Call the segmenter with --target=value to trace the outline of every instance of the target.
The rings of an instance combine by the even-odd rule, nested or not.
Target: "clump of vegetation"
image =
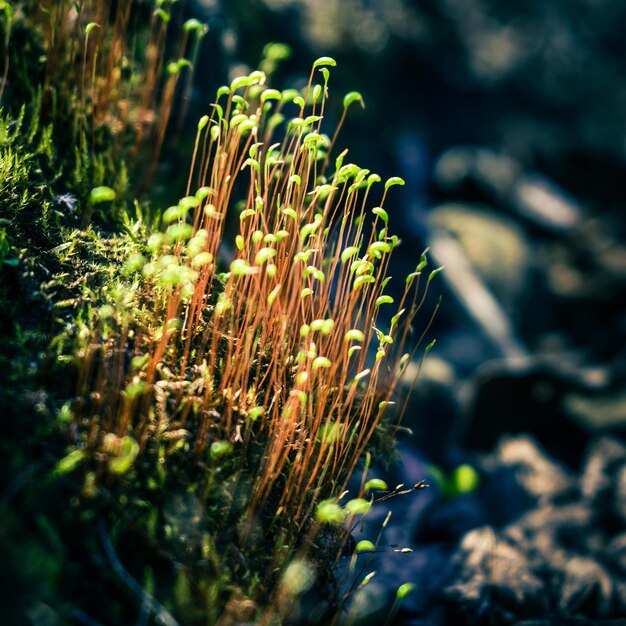
[[[173,2],[158,0],[145,18],[146,3],[87,1],[30,6],[23,16],[5,9],[4,38],[20,37],[45,51],[43,66],[31,67],[5,49],[5,61],[17,74],[1,84],[11,104],[0,129],[0,227],[0,280],[3,302],[16,302],[2,352],[17,351],[19,368],[5,381],[22,407],[13,422],[13,441],[23,440],[22,452],[2,455],[14,477],[8,484],[3,526],[13,528],[30,516],[19,550],[46,556],[47,582],[29,589],[34,573],[21,567],[22,594],[13,611],[52,610],[65,619],[125,622],[155,618],[157,623],[222,624],[254,620],[269,624],[292,614],[299,598],[318,595],[321,612],[339,610],[344,599],[333,570],[349,541],[351,525],[369,511],[375,490],[388,491],[382,480],[365,481],[350,495],[347,483],[376,440],[394,433],[393,394],[410,355],[402,352],[426,292],[418,288],[427,259],[423,256],[394,302],[389,285],[389,260],[400,239],[388,230],[387,197],[400,178],[387,179],[347,161],[347,150],[338,151],[338,134],[349,107],[363,101],[357,92],[347,94],[339,127],[328,130],[324,118],[332,58],[318,58],[303,91],[274,89],[261,69],[220,88],[210,112],[199,121],[186,188],[179,203],[159,213],[127,200],[154,173],[182,70],[191,71],[205,27],[195,20],[184,22],[174,61],[164,63]],[[41,299],[40,318],[27,315],[29,291]],[[138,186],[128,174],[147,162],[148,175]],[[28,104],[16,116],[16,95],[29,92]],[[269,46],[265,66],[281,51]],[[32,325],[27,341],[21,319]],[[26,435],[29,420],[38,426]]]

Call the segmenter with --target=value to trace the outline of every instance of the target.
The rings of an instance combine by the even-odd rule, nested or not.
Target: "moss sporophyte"
[[[99,541],[116,572],[121,572],[108,526],[115,528],[119,538],[140,537],[146,546],[162,545],[177,565],[176,583],[165,593],[171,606],[187,612],[189,623],[215,623],[224,611],[268,621],[289,612],[298,597],[329,577],[349,538],[352,524],[368,513],[377,491],[393,495],[381,479],[363,479],[358,492],[346,496],[347,483],[382,431],[393,432],[399,418],[392,410],[397,386],[410,357],[403,351],[434,271],[420,284],[426,265],[425,253],[395,299],[388,288],[390,258],[401,240],[391,232],[393,186],[405,184],[397,176],[386,180],[348,160],[348,151],[339,145],[339,131],[351,106],[364,103],[357,91],[346,95],[338,127],[327,128],[325,113],[333,58],[323,57],[314,62],[304,90],[271,88],[270,72],[285,54],[284,46],[268,45],[262,68],[219,88],[214,102],[198,123],[185,189],[179,202],[150,219],[139,203],[127,204],[129,180],[123,185],[107,179],[108,163],[141,163],[142,145],[147,141],[158,156],[173,109],[178,75],[193,71],[205,27],[196,20],[185,22],[174,60],[165,62],[165,37],[174,3],[157,0],[149,24],[130,33],[125,27],[135,2],[59,2],[53,20],[47,7],[33,8],[32,22],[48,46],[44,83],[34,101],[51,96],[51,82],[62,77],[79,97],[55,103],[55,111],[73,110],[76,177],[67,177],[69,190],[80,198],[82,235],[61,226],[54,252],[62,267],[81,249],[81,237],[91,237],[104,252],[72,302],[75,316],[54,348],[77,367],[75,397],[60,404],[57,427],[66,435],[66,455],[58,455],[51,479],[76,485],[81,506],[99,516]],[[157,564],[147,557],[142,584],[155,592]],[[131,61],[130,35],[145,40],[145,54]],[[3,229],[0,252],[3,263],[12,263],[12,250]],[[377,547],[362,542],[351,558]],[[98,223],[118,232],[106,237],[97,230]],[[154,174],[156,155],[146,169]]]

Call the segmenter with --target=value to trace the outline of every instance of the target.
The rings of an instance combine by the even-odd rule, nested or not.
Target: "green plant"
[[[329,130],[324,119],[332,58],[318,58],[303,91],[273,89],[261,69],[220,88],[209,113],[200,119],[183,199],[156,216],[139,203],[127,203],[134,161],[152,172],[164,139],[179,75],[192,69],[205,28],[193,20],[186,23],[173,61],[165,63],[166,37],[173,2],[157,1],[148,27],[130,26],[138,2],[85,2],[29,5],[35,30],[47,52],[42,86],[18,116],[0,125],[0,188],[6,191],[1,206],[0,261],[12,265],[18,248],[23,271],[10,278],[19,281],[44,261],[39,291],[49,302],[54,337],[44,360],[76,387],[72,399],[56,390],[45,401],[55,419],[45,422],[46,435],[57,446],[46,457],[43,492],[60,493],[72,503],[49,523],[64,559],[88,559],[77,536],[98,547],[111,570],[111,581],[165,621],[181,613],[189,623],[216,623],[224,616],[267,623],[292,611],[300,596],[333,581],[333,569],[349,539],[351,524],[367,513],[383,481],[364,479],[357,493],[345,494],[349,479],[381,433],[393,434],[397,418],[393,413],[395,389],[410,355],[403,350],[435,270],[422,280],[427,263],[425,253],[394,302],[389,284],[389,261],[399,240],[389,229],[388,198],[399,177],[382,182],[378,175],[349,162],[338,146],[340,128],[352,104],[363,101],[356,91],[346,95],[339,125]],[[270,73],[286,50],[270,45],[264,65]],[[18,325],[12,323],[15,336],[8,342],[32,358]],[[113,602],[115,618],[122,624],[135,609]],[[82,588],[70,602],[93,601],[93,590]],[[69,197],[78,210],[58,210],[58,197]],[[140,156],[147,144],[157,147],[147,161]],[[20,371],[13,381],[26,389],[29,383]],[[50,89],[56,83],[66,86],[67,98]],[[103,234],[92,221],[120,232]],[[342,603],[337,591],[325,603]]]
[[[350,533],[326,523],[344,519],[335,504],[389,409],[397,382],[409,357],[401,351],[423,298],[417,299],[419,280],[427,262],[424,256],[407,282],[397,305],[387,291],[389,258],[400,240],[388,230],[389,217],[384,207],[390,187],[404,182],[396,177],[382,183],[379,176],[344,160],[348,151],[340,152],[332,172],[327,172],[334,141],[322,130],[331,58],[316,61],[304,93],[268,88],[261,70],[239,78],[219,90],[211,115],[200,119],[186,196],[162,214],[164,230],[148,237],[143,253],[130,256],[126,265],[128,288],[109,292],[109,304],[95,312],[90,326],[98,330],[85,348],[79,396],[92,398],[88,410],[77,411],[75,423],[82,426],[85,460],[103,472],[119,462],[129,472],[137,454],[147,454],[165,469],[181,455],[190,462],[208,462],[204,492],[211,495],[213,476],[219,474],[236,496],[215,495],[216,536],[232,523],[238,532],[229,539],[265,572],[283,571],[293,559],[309,558],[320,532],[333,535],[332,550],[321,558],[333,561]],[[218,264],[225,243],[225,226],[237,206],[238,230],[228,271],[220,274]],[[357,495],[343,509],[352,515],[364,513],[371,503]],[[124,444],[134,450],[132,459],[120,461]],[[116,355],[130,349],[133,356],[129,366]],[[345,100],[345,109],[361,97],[352,95]],[[323,82],[312,83],[317,69]],[[188,195],[194,182],[199,191]]]

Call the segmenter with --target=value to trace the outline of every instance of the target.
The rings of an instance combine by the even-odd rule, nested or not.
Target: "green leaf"
[[[346,94],[343,100],[343,105],[346,110],[349,107],[355,102],[360,102],[362,108],[365,108],[364,102],[362,96],[359,92],[353,91]]]
[[[365,483],[364,488],[367,492],[373,489],[384,491],[388,491],[388,485],[384,480],[375,478],[369,480]]]
[[[444,268],[444,265],[440,267],[435,269],[429,274],[428,281],[426,282],[430,283]]]
[[[396,594],[396,599],[401,602],[406,596],[414,590],[415,586],[413,583],[408,582],[403,584],[398,587]]]
[[[219,460],[231,454],[233,450],[233,446],[231,442],[227,441],[214,441],[211,445],[209,452],[209,456],[213,461]]]
[[[343,522],[345,518],[344,510],[336,503],[334,499],[329,499],[323,501],[318,504],[315,515],[317,522],[324,524],[339,524]]]
[[[351,500],[346,503],[345,508],[351,515],[364,515],[370,510],[371,506],[371,502],[362,498],[357,498]]]
[[[94,22],[90,22],[85,28],[85,35],[87,38],[92,31],[96,27],[100,28],[99,24],[98,24]]]
[[[394,185],[405,185],[405,182],[402,178],[398,177],[391,177],[386,181],[385,186],[385,193],[388,189],[388,188]]]
[[[480,482],[480,478],[478,473],[470,464],[462,464],[455,469],[451,477],[451,481],[457,494],[465,494],[473,492],[478,486]]]
[[[364,552],[372,552],[376,550],[376,546],[371,541],[367,540],[362,540],[357,543],[355,548],[355,552],[359,553]]]
[[[388,216],[387,212],[382,208],[380,207],[376,207],[372,209],[372,213],[377,216],[381,218],[386,225],[388,222]]]
[[[84,452],[81,450],[74,450],[58,461],[53,472],[56,476],[64,475],[74,471],[83,460],[84,458]]]
[[[92,189],[89,195],[88,200],[89,204],[98,204],[104,202],[109,202],[115,200],[116,196],[116,192],[112,188],[105,186],[100,186]]]
[[[325,66],[329,66],[334,67],[337,65],[335,60],[333,58],[326,56],[325,56],[318,58],[313,64],[313,68],[315,68]]]

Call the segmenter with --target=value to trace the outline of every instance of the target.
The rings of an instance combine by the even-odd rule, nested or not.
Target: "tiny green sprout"
[[[170,20],[170,16],[167,12],[160,8],[157,8],[154,12],[153,14],[158,17],[162,20],[164,24],[168,24]]]
[[[394,401],[381,401],[378,406],[379,412],[388,406],[392,406],[396,404]]]
[[[392,248],[390,244],[386,242],[380,241],[376,241],[371,244],[368,249],[368,254],[376,258],[380,258],[379,254],[380,255],[390,253]]]
[[[295,221],[297,221],[297,215],[296,211],[292,208],[287,207],[282,210],[282,213],[287,216],[291,218]]]
[[[301,405],[306,405],[308,398],[307,394],[304,391],[296,389],[292,389],[289,394],[292,397],[297,397]]]
[[[432,350],[436,343],[436,340],[433,340],[432,342],[427,345],[424,351],[425,355],[426,354]]]
[[[444,265],[440,267],[435,269],[431,271],[428,277],[428,281],[427,282],[429,283],[444,269]]]
[[[186,240],[190,239],[193,233],[193,227],[189,224],[183,223],[178,224],[174,224],[168,227],[166,231],[166,235],[170,241],[175,241]]]
[[[163,223],[170,224],[175,221],[185,219],[188,211],[187,207],[181,204],[175,206],[171,206],[164,211],[162,218]]]
[[[391,304],[395,301],[394,300],[391,296],[387,295],[383,295],[379,297],[378,297],[375,302],[375,307],[377,308],[384,304]]]
[[[462,464],[455,469],[451,477],[451,481],[457,494],[466,494],[475,491],[481,481],[478,473],[470,464]]]
[[[230,455],[233,450],[233,446],[231,442],[222,440],[218,441],[214,441],[211,445],[209,452],[209,458],[213,461],[218,461]]]
[[[386,181],[385,186],[385,193],[389,188],[390,187],[396,185],[405,185],[405,181],[402,178],[398,177],[391,177]]]
[[[281,285],[279,284],[271,291],[267,298],[267,304],[271,306],[275,300],[279,293],[281,289]]]
[[[276,89],[266,89],[261,93],[260,100],[262,104],[269,100],[276,100],[280,101],[282,97],[282,93]]]
[[[239,251],[242,251],[244,247],[244,240],[242,235],[237,235],[235,241],[236,246]]]
[[[231,128],[234,128],[246,120],[248,120],[248,116],[242,113],[237,113],[231,117],[230,124]]]
[[[248,419],[253,420],[255,420],[263,416],[265,412],[265,410],[263,406],[255,406],[248,411],[247,415]]]
[[[277,269],[276,265],[272,263],[268,263],[266,266],[265,272],[268,277],[272,278],[276,275],[277,271]],[[269,301],[269,295],[268,297],[268,303]]]
[[[91,205],[93,205],[105,202],[109,202],[115,200],[116,196],[116,192],[112,188],[105,186],[100,186],[92,189],[89,194],[88,203]]]
[[[312,366],[313,370],[321,368],[329,368],[332,366],[332,362],[327,358],[322,356],[317,356],[313,361]]]
[[[261,84],[265,82],[266,78],[265,73],[261,70],[255,70],[250,73],[248,77],[251,85],[254,84]]]
[[[376,572],[372,571],[364,577],[359,586],[359,587],[363,587],[369,583],[371,579],[375,576]]]
[[[336,62],[333,58],[326,56],[325,56],[318,58],[313,64],[313,68],[316,68],[324,66],[329,66],[334,67],[337,65]]]
[[[309,297],[313,294],[313,290],[309,287],[306,287],[301,290],[300,294],[300,298],[303,299],[307,297]]]
[[[254,245],[258,244],[262,241],[264,236],[263,231],[259,230],[255,230],[253,233],[251,238]]]
[[[341,263],[344,264],[359,252],[359,248],[356,246],[349,246],[342,251],[341,256]]]
[[[373,214],[381,218],[385,224],[386,226],[388,223],[388,214],[383,208],[379,207],[375,207],[372,211]]]
[[[376,549],[374,543],[368,540],[361,540],[356,544],[355,549],[355,553],[370,552],[374,552]]]
[[[372,185],[376,183],[381,182],[381,177],[377,174],[373,173],[371,174],[370,174],[367,180],[367,186],[368,188],[372,186]]]
[[[302,109],[304,109],[305,103],[304,98],[299,95],[293,98],[293,103],[298,106]],[[298,126],[298,123],[293,126]],[[300,118],[296,118],[294,119],[298,119]]]
[[[198,122],[197,127],[198,132],[202,131],[205,128],[209,121],[209,116],[207,115],[203,115]]]
[[[243,87],[248,87],[251,82],[249,76],[241,76],[235,78],[231,83],[230,88],[230,92],[233,92]]]
[[[324,80],[325,87],[328,83],[330,74],[329,70],[325,67],[323,67],[318,70],[322,73]]]
[[[307,337],[310,334],[311,330],[311,326],[307,324],[303,324],[300,328],[300,336],[303,338]]]
[[[359,92],[353,91],[346,94],[343,100],[343,105],[345,109],[349,108],[354,102],[360,102],[362,108],[365,108],[365,105],[362,96]]]
[[[85,36],[88,38],[93,29],[97,27],[100,28],[100,25],[94,22],[89,22],[85,28]]]
[[[256,213],[255,209],[249,208],[241,212],[239,216],[240,221],[242,221],[246,219],[255,215],[256,215]]]
[[[405,597],[415,589],[415,584],[408,582],[399,586],[396,593],[396,599],[401,602]]]
[[[53,471],[53,475],[60,476],[70,473],[76,469],[82,462],[84,458],[84,452],[81,450],[74,450],[58,461]]]
[[[183,29],[185,32],[189,32],[193,31],[200,32],[208,30],[208,27],[197,19],[191,18],[186,21],[183,25]]]
[[[277,252],[274,248],[267,247],[263,247],[256,253],[255,258],[255,265],[261,265],[269,260],[275,256]]]
[[[219,220],[222,218],[222,214],[218,213],[214,204],[209,203],[204,207],[203,211],[206,216],[211,219]]]
[[[371,506],[371,502],[362,498],[356,498],[351,500],[346,503],[345,508],[348,513],[352,515],[364,515],[369,512]]]
[[[364,489],[367,493],[371,490],[387,491],[388,487],[387,483],[381,479],[375,478],[367,481],[364,486]]]
[[[239,112],[245,112],[249,107],[249,102],[239,94],[232,95],[232,101],[234,105],[235,105]]]
[[[422,271],[427,265],[428,263],[427,254],[430,248],[426,248],[422,254],[421,253],[420,261],[416,267],[416,268],[415,272],[418,273]]]
[[[213,189],[212,188],[207,186],[203,186],[197,190],[196,195],[195,193],[196,196],[201,202],[211,195],[215,193]]]
[[[345,342],[349,342],[354,341],[363,342],[365,337],[363,332],[358,329],[352,329],[345,333],[344,340]]]
[[[314,221],[303,226],[300,231],[300,239],[303,241],[314,234],[321,224],[321,217],[314,219]]]
[[[295,89],[287,89],[282,91],[282,95],[281,100],[282,103],[286,103],[293,102],[295,98],[299,96],[299,92]]]
[[[361,286],[365,284],[374,283],[375,279],[372,275],[363,275],[357,276],[353,284],[353,289],[357,289],[361,287]]]
[[[320,502],[317,506],[315,516],[317,521],[322,524],[340,524],[345,520],[345,515],[342,507],[337,504],[334,499],[328,499]]]
[[[216,100],[219,100],[220,97],[224,95],[229,95],[231,92],[231,88],[227,86],[222,86],[218,88],[216,95]]]
[[[230,273],[234,276],[245,276],[254,274],[257,270],[249,265],[249,263],[243,259],[235,259],[230,265]]]
[[[322,85],[318,84],[315,84],[312,91],[312,100],[315,104],[319,98],[322,92]]]
[[[203,251],[194,256],[191,262],[191,266],[195,268],[199,268],[212,263],[213,259],[213,255],[207,251]]]
[[[313,321],[310,323],[311,330],[316,331],[321,331],[324,327],[327,321],[332,322],[330,329],[331,330],[334,323],[333,320],[317,319]]]

